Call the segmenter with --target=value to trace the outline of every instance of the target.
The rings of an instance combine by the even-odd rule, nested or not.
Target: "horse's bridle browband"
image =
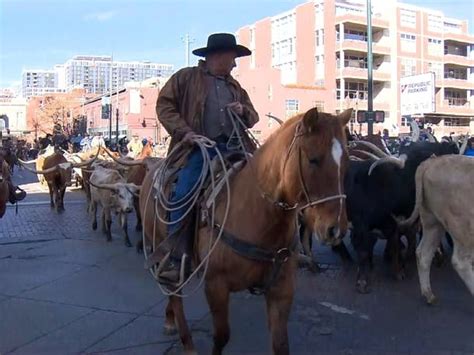
[[[298,170],[300,183],[304,193],[307,203],[300,207],[298,203],[291,205],[283,201],[278,201],[271,197],[271,195],[267,193],[260,188],[262,197],[279,208],[285,211],[290,211],[298,209],[300,211],[304,210],[304,209],[318,205],[335,200],[347,199],[345,194],[339,194],[315,200],[311,200],[306,184],[304,180],[302,172],[301,157],[301,149],[299,146],[298,151]],[[301,122],[299,122],[295,130],[295,133],[286,155],[284,163],[283,170],[284,171],[292,149],[294,146],[298,137],[305,135],[301,131],[300,124],[301,126]]]

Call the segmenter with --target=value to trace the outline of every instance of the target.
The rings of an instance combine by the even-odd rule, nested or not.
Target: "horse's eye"
[[[309,163],[315,165],[319,165],[320,162],[319,159],[315,158],[311,158],[310,160],[309,158]]]

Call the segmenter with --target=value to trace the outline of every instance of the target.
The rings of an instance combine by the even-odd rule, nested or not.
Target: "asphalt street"
[[[125,248],[117,223],[113,223],[113,241],[109,244],[100,231],[92,231],[90,218],[86,215],[85,195],[78,188],[66,192],[65,212],[58,215],[49,208],[49,196],[39,185],[35,176],[25,171],[18,171],[14,179],[28,191],[28,197],[19,205],[17,215],[14,206],[9,207],[5,216],[0,221],[0,354],[62,354],[85,353],[140,354],[180,354],[182,349],[177,336],[165,336],[162,331],[165,301],[152,277],[143,267],[143,255],[137,253],[134,248]],[[373,289],[369,295],[355,293],[355,267],[343,267],[337,257],[327,247],[315,246],[316,256],[324,271],[317,274],[302,269],[298,271],[298,283],[289,325],[291,354],[474,354],[474,300],[449,263],[432,269],[432,285],[440,303],[434,306],[426,305],[420,294],[415,265],[408,265],[406,280],[396,281],[390,277],[389,268],[382,260],[383,242],[378,242],[372,279]],[[230,309],[231,339],[225,354],[269,354],[270,350],[264,302],[263,298],[244,292],[232,296]],[[208,307],[202,292],[185,300],[185,310],[199,354],[209,354],[212,346],[212,324]],[[130,232],[133,244],[142,237],[134,231],[134,219],[131,214]]]

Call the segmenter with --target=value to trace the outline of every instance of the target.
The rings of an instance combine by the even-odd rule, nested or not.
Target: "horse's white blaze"
[[[335,138],[333,138],[332,141],[332,156],[337,166],[340,167],[342,155],[343,152],[341,143]]]

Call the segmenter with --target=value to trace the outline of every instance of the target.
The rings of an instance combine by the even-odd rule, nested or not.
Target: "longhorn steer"
[[[111,228],[112,219],[111,214],[112,211],[119,215],[122,228],[124,232],[126,246],[131,248],[131,243],[129,239],[128,232],[127,214],[133,211],[133,202],[134,196],[138,194],[139,188],[136,184],[126,183],[125,178],[120,175],[118,171],[105,168],[99,165],[94,170],[89,179],[91,196],[90,211],[93,216],[92,230],[97,230],[97,205],[100,204],[102,208],[102,229],[107,237],[107,241],[112,241]]]
[[[453,239],[453,249],[452,264],[474,297],[474,211],[471,207],[474,197],[474,160],[468,157],[458,156],[446,156],[427,160],[420,165],[416,173],[416,205],[412,214],[402,225],[411,225],[420,217],[423,230],[423,237],[416,251],[418,268],[418,274],[422,293],[428,303],[433,304],[436,299],[431,289],[430,280],[430,267],[434,254],[440,243],[441,239],[447,231]]]
[[[64,210],[64,197],[67,186],[71,186],[71,182],[72,168],[84,166],[91,164],[96,158],[94,158],[88,161],[78,164],[67,162],[66,158],[59,152],[54,152],[53,154],[44,158],[43,169],[39,170],[28,167],[26,162],[19,160],[20,164],[24,166],[28,170],[36,174],[40,174],[44,176],[44,178],[48,185],[50,197],[51,208],[55,208],[58,213],[63,212]]]

